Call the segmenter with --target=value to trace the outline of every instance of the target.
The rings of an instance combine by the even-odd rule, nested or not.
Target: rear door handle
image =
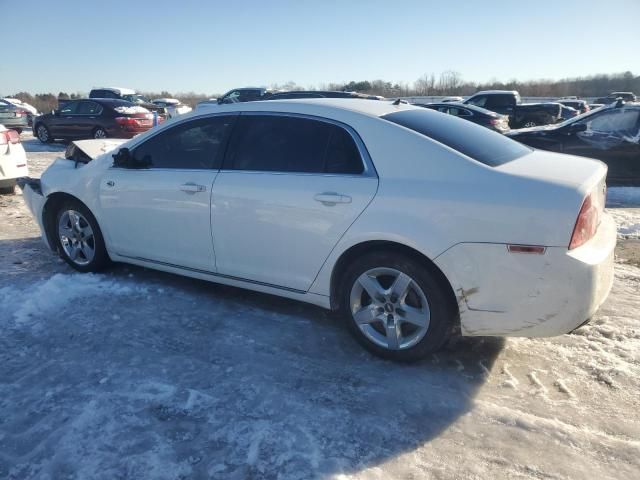
[[[334,192],[324,192],[315,195],[313,199],[319,202],[326,206],[332,206],[339,203],[351,203],[352,199],[350,196],[341,194]]]
[[[187,193],[193,194],[198,192],[202,192],[206,191],[206,186],[202,185],[199,185],[192,182],[187,182],[189,183],[182,184],[179,189]]]

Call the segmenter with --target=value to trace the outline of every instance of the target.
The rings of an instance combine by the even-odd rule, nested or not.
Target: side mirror
[[[142,160],[138,160],[133,156],[128,148],[124,147],[119,150],[116,154],[112,155],[113,159],[114,159],[113,166],[118,168],[141,169],[148,168],[151,166],[152,162],[146,158]]]
[[[571,134],[576,133],[583,132],[587,130],[587,124],[583,123],[572,123],[568,128],[567,133]]]

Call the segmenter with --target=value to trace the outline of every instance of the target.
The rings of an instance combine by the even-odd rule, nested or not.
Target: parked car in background
[[[152,103],[166,109],[168,118],[172,118],[192,111],[191,107],[182,103],[179,99],[166,98],[152,100]]]
[[[574,97],[572,98],[562,98],[557,100],[557,102],[565,106],[570,107],[578,111],[579,115],[580,114],[588,112],[590,108],[586,100],[580,100]]]
[[[517,91],[491,90],[493,91],[481,91],[476,93],[463,102],[469,104],[484,108],[509,117],[509,123],[511,128],[531,127],[539,125],[553,124],[561,119],[561,106],[557,103],[532,103],[526,104],[521,102],[521,97]]]
[[[307,90],[305,91],[288,91],[269,93],[263,96],[258,100],[279,100],[296,99],[319,98],[345,98],[358,99],[379,100],[384,98],[378,96],[356,93],[358,92],[332,91],[323,91]]]
[[[234,89],[226,93],[215,100],[219,104],[240,103],[259,100],[263,99],[264,96],[275,92],[275,90],[257,87],[246,87]]]
[[[195,109],[197,110],[203,107],[206,107],[214,105],[218,105],[219,103],[217,98],[210,98],[212,99],[205,100],[200,102],[196,104]]]
[[[90,91],[89,98],[94,99],[118,99],[130,102],[140,106],[152,112],[156,112],[158,116],[163,119],[167,119],[167,110],[165,107],[154,104],[148,98],[143,95],[138,93],[134,90],[125,88],[113,87],[102,87],[98,88],[95,88]]]
[[[594,103],[609,104],[615,102],[619,98],[627,102],[636,102],[637,100],[636,95],[631,92],[612,92],[605,97],[598,98]]]
[[[0,124],[0,194],[9,194],[14,192],[17,178],[28,176],[28,169],[26,155],[23,147],[21,143],[19,133],[11,129],[7,129],[4,125]]]
[[[33,118],[39,115],[37,109],[31,105],[18,99],[14,98],[5,98],[1,99],[12,104],[22,109],[27,111],[28,126],[32,126],[32,122]]]
[[[453,103],[435,103],[431,104],[414,104],[416,105],[434,110],[461,118],[483,126],[501,133],[509,131],[508,117],[470,104],[465,105]]]
[[[569,332],[590,318],[607,296],[612,284],[616,226],[604,209],[605,166],[601,162],[534,150],[471,122],[405,103],[346,99],[315,99],[307,100],[235,103],[181,116],[83,164],[59,159],[37,179],[22,180],[24,198],[42,231],[44,241],[72,267],[82,272],[100,271],[111,261],[129,263],[295,299],[339,311],[356,339],[375,354],[401,361],[417,360],[438,349],[455,330],[465,335],[551,336]]]
[[[450,103],[448,102],[460,103],[464,101],[463,97],[457,96],[448,96],[450,97],[445,97],[441,99],[440,100],[441,103]]]
[[[131,102],[117,99],[96,99],[71,100],[64,104],[62,108],[51,113],[39,116],[34,119],[33,134],[43,143],[51,142],[55,139],[64,139],[69,140],[85,138],[129,138],[146,131],[153,127],[154,119],[152,114],[145,108]]]
[[[613,185],[633,185],[640,186],[640,104],[619,102],[592,111],[556,125],[511,131],[508,135],[513,139],[533,147],[540,149],[599,159],[608,164],[608,184]]]
[[[580,113],[575,109],[571,107],[567,106],[561,104],[561,117],[560,121],[568,120],[568,119],[576,117]]]
[[[9,128],[14,130],[19,133],[24,129],[28,128],[28,111],[5,100],[0,100],[0,123]]]

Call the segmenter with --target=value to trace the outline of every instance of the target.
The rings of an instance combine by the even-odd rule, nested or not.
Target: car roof
[[[294,99],[263,101],[243,102],[227,104],[204,104],[200,112],[209,107],[221,112],[230,111],[280,111],[284,113],[298,113],[308,107],[309,113],[313,113],[313,110],[325,110],[350,111],[373,117],[380,117],[388,114],[406,110],[422,110],[422,108],[405,102],[389,101],[372,101],[368,99],[354,98],[312,98],[308,99]]]
[[[113,107],[116,106],[133,106],[138,104],[129,101],[120,99],[100,98],[85,98],[81,99],[68,100],[71,101],[89,101],[99,103],[99,104]]]
[[[114,92],[121,95],[129,95],[136,94],[136,91],[132,89],[127,88],[115,87],[95,87],[91,89],[93,90],[106,90]]]
[[[473,96],[480,94],[512,94],[517,95],[519,91],[511,90],[482,90],[484,91],[479,91],[474,93]]]

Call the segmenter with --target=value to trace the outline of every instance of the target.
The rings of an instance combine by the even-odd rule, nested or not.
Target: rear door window
[[[530,153],[531,149],[501,134],[467,121],[462,121],[451,116],[442,116],[428,110],[418,109],[413,109],[392,113],[382,116],[381,118],[412,130],[447,146],[477,161],[490,166],[497,166],[508,162]]]
[[[98,103],[90,101],[86,101],[84,102],[80,102],[77,111],[78,114],[89,115],[98,115],[102,112],[102,107]]]
[[[358,149],[352,136],[343,128],[328,122],[300,117],[280,115],[242,115],[239,119],[230,142],[228,155],[225,161],[225,168],[237,170],[282,172],[346,174],[358,174],[364,172],[364,165]]]
[[[79,102],[72,101],[64,104],[60,110],[60,115],[73,115],[77,113]]]
[[[133,154],[135,159],[146,164],[151,168],[188,169],[216,169],[220,167],[223,145],[235,119],[234,115],[225,115],[200,119],[180,124],[156,135],[135,148]]]

